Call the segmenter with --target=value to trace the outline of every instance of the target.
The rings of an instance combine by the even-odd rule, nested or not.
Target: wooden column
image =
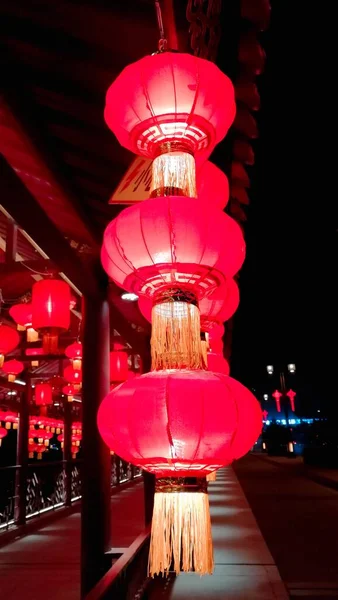
[[[72,414],[71,410],[72,404],[66,399],[64,403],[64,440],[63,461],[63,465],[65,477],[65,506],[71,506],[71,494],[72,472],[72,468],[71,437],[72,433],[71,432]]]
[[[14,518],[17,525],[24,525],[26,521],[26,493],[27,485],[28,463],[28,441],[29,419],[29,407],[32,397],[32,389],[30,379],[27,379],[25,388],[20,397],[19,422],[17,453],[17,464],[19,467],[16,478],[16,493],[15,514]]]
[[[111,514],[110,483],[111,462],[109,449],[104,443],[99,434],[96,421],[98,409],[103,398],[109,391],[109,307],[105,288],[101,296],[91,297],[85,297],[83,303],[83,387],[82,391],[83,461],[81,473],[82,483],[81,563],[81,598],[86,595],[103,575],[105,571],[105,552],[111,549],[110,539],[111,531],[110,518]]]

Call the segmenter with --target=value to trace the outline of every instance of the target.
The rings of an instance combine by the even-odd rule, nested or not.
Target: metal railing
[[[54,462],[36,462],[28,465],[28,471],[25,502],[26,508],[26,519],[29,520],[47,512],[57,509],[66,505],[66,487],[65,483],[66,473],[66,461],[56,461]],[[0,533],[9,529],[16,521],[16,508],[18,504],[18,476],[21,466],[0,467]],[[142,475],[142,470],[136,467],[114,455],[111,461],[111,489],[115,489],[121,484],[134,480]],[[81,476],[82,460],[72,460],[71,465],[71,502],[81,499]]]

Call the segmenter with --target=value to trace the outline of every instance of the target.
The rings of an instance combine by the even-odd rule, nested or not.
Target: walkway
[[[237,463],[235,470],[282,577],[286,583],[292,598],[308,598],[314,600],[321,598],[338,598],[338,492],[313,481],[306,476],[306,471],[300,469],[297,461],[266,458],[253,455],[249,455]],[[323,470],[325,477],[335,477],[335,472]],[[313,477],[314,470],[310,469]],[[316,469],[317,476],[320,470]]]
[[[148,597],[152,600],[170,599],[175,600],[266,600],[286,600],[287,596],[276,567],[241,488],[232,469],[228,468],[219,472],[217,481],[209,485],[214,545],[215,571],[213,575],[201,578],[194,574],[185,574],[155,582],[151,586]],[[1,598],[17,600],[79,600],[80,558],[80,514],[76,513],[0,549],[0,562]],[[118,492],[112,499],[113,527],[113,546],[120,548],[129,546],[143,529],[143,491],[141,482]]]
[[[214,548],[215,570],[213,575],[201,578],[194,574],[181,574],[177,577],[168,578],[167,582],[155,582],[148,600],[188,600],[286,600],[288,596],[285,589],[271,555],[266,545],[241,487],[232,469],[226,468],[217,473],[217,482],[209,484],[209,495],[210,499]]]
[[[78,512],[57,521],[0,549],[0,598],[11,600],[79,600],[80,596],[80,513]],[[112,543],[114,548],[127,548],[143,530],[144,525],[143,486],[141,481],[131,486],[121,489],[112,496]]]

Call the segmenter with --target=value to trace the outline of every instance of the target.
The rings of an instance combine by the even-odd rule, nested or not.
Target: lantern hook
[[[158,44],[158,52],[165,52],[167,49],[167,40],[165,37],[161,8],[159,0],[155,0],[155,7],[157,20],[159,31],[160,38]]]

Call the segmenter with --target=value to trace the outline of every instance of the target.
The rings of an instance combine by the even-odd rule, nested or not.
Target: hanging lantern
[[[155,371],[123,384],[110,393],[101,404],[98,414],[98,426],[103,439],[122,458],[156,475],[157,479],[149,563],[150,575],[168,572],[173,561],[177,574],[182,567],[184,571],[195,570],[201,575],[212,572],[213,566],[210,521],[205,479],[206,475],[246,453],[251,447],[261,431],[262,421],[260,406],[249,390],[231,378],[204,371],[176,371]],[[177,528],[181,528],[182,535],[178,534]]]
[[[229,365],[228,361],[224,358],[223,354],[219,353],[209,352],[207,355],[207,360],[208,370],[217,373],[221,373],[225,375],[229,375],[230,371]]]
[[[282,396],[282,394],[277,390],[271,395],[275,398],[276,404],[277,412],[281,412],[280,399]]]
[[[43,335],[43,346],[45,354],[52,354],[57,352],[58,344],[58,335],[69,328],[70,322],[70,289],[68,284],[62,280],[50,279],[46,279],[35,282],[32,289],[32,315],[33,327]]]
[[[4,415],[4,420],[6,429],[11,429],[11,426],[14,430],[18,430],[19,420],[18,414],[11,411],[7,411]]]
[[[82,371],[76,370],[74,369],[72,365],[68,365],[64,370],[64,377],[68,383],[73,384],[75,391],[77,392],[81,390],[82,382]]]
[[[292,412],[295,412],[295,403],[294,399],[296,395],[296,394],[291,388],[287,393],[288,398],[289,396],[291,408]]]
[[[35,386],[35,404],[38,406],[45,406],[50,405],[53,403],[52,394],[52,387],[47,383],[40,383]]]
[[[2,367],[3,371],[7,374],[8,381],[13,382],[15,381],[17,375],[19,375],[24,369],[24,365],[22,362],[15,359],[14,359],[4,362],[4,363]]]
[[[193,291],[199,299],[222,284],[225,276],[232,277],[240,268],[243,262],[245,253],[245,244],[240,228],[233,219],[221,211],[204,206],[195,199],[190,198],[169,197],[148,200],[123,210],[106,228],[101,256],[103,266],[110,277],[121,287],[138,295],[144,294],[153,297],[154,293],[166,286]]]
[[[34,453],[37,452],[37,445],[34,441],[30,442],[29,440],[28,447],[28,455],[30,459],[34,458]]]
[[[213,207],[223,210],[228,203],[229,199],[229,182],[227,177],[221,169],[220,169],[210,161],[206,161],[197,172],[196,182],[197,180],[197,196],[199,200],[209,206],[211,202]]]
[[[80,422],[73,422],[71,428],[73,433],[76,434],[82,434],[82,423]]]
[[[71,359],[74,370],[81,370],[82,366],[82,343],[78,341],[66,347],[65,351],[65,355],[70,359]]]
[[[33,342],[37,341],[39,337],[38,333],[32,326],[32,307],[31,303],[21,303],[12,306],[9,311],[10,315],[17,324],[17,329],[20,331],[26,331],[26,336],[27,342]]]
[[[2,427],[0,427],[0,446],[1,448],[3,438],[7,436],[7,430]]]
[[[120,383],[126,381],[128,377],[128,355],[126,351],[120,350],[115,350],[110,353],[110,383]]]
[[[42,454],[47,451],[47,448],[43,443],[39,444],[39,442],[36,446],[36,450],[35,450],[37,453],[37,459],[40,460],[42,459]]]
[[[187,152],[203,159],[210,154],[215,145],[225,136],[234,119],[236,109],[233,86],[229,78],[220,71],[214,63],[188,54],[165,52],[146,57],[126,67],[110,87],[106,95],[105,121],[117,138],[120,144],[134,153],[155,158],[165,145],[175,143]]]
[[[74,401],[73,400],[73,398],[76,393],[76,392],[75,388],[73,384],[66,384],[62,389],[63,395],[64,393],[67,397],[67,401],[70,402]]]
[[[13,350],[18,346],[20,342],[20,338],[16,330],[6,325],[0,323],[0,367],[2,367],[4,362],[4,358],[6,354],[7,354]]]
[[[76,459],[76,456],[77,454],[80,450],[80,448],[76,445],[72,445],[71,447],[72,459]]]
[[[43,348],[41,347],[39,348],[26,348],[25,353],[26,356],[28,357],[32,357],[30,363],[32,367],[38,367],[39,365],[39,360],[36,359],[35,356],[38,356],[43,354]]]

